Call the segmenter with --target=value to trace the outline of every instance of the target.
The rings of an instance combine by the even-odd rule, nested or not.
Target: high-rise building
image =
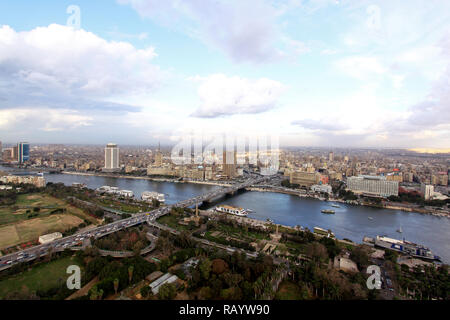
[[[335,153],[331,152],[329,154],[329,162],[333,162],[334,158],[334,154]]]
[[[17,161],[18,157],[18,146],[14,146],[11,151],[11,160],[13,161]]]
[[[160,146],[159,146],[155,156],[155,166],[157,167],[161,167],[162,165],[162,154],[160,148]]]
[[[421,193],[422,193],[425,200],[429,200],[433,197],[434,191],[434,186],[430,185],[422,184],[421,187]]]
[[[19,163],[23,163],[27,161],[29,161],[30,157],[29,154],[30,148],[29,143],[25,142],[19,142],[17,146],[17,160]]]
[[[2,143],[0,140],[0,162],[3,158],[3,154]]]
[[[234,151],[224,151],[223,154],[223,170],[225,175],[230,179],[236,177],[237,173],[236,169],[237,157],[237,153]]]
[[[119,160],[119,149],[117,145],[118,144],[110,143],[106,145],[105,152],[105,166],[102,171],[111,172],[117,171],[120,169]]]
[[[359,176],[353,176],[347,178],[347,188],[356,193],[377,196],[386,197],[394,195],[394,196],[398,196],[399,185],[398,181],[387,181],[385,176],[373,176],[361,175]]]

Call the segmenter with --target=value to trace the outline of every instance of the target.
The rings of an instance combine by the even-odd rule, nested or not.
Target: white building
[[[150,202],[154,199],[158,200],[161,203],[165,202],[165,195],[161,193],[155,192],[146,191],[142,193],[141,198],[144,201],[146,201]]]
[[[324,193],[331,194],[332,192],[332,187],[330,185],[326,184],[322,185],[315,185],[311,186],[311,190],[314,192],[319,193]]]
[[[429,200],[433,197],[434,193],[434,187],[435,186],[431,185],[422,184],[421,187],[421,193],[422,193],[425,200]]]
[[[103,170],[103,171],[110,172],[118,171],[120,170],[119,159],[119,149],[117,145],[113,143],[108,143],[105,149],[105,166]]]
[[[42,188],[46,186],[46,181],[44,177],[42,176],[20,176],[11,175],[7,176],[4,176],[0,177],[0,182],[1,182],[5,184],[31,184],[39,188]]]
[[[62,238],[62,234],[59,232],[55,232],[55,233],[43,235],[39,237],[39,242],[40,244],[44,244],[49,243],[57,239],[58,239]]]
[[[119,193],[119,195],[123,197],[132,198],[134,197],[134,193],[132,191],[128,190],[120,190]]]
[[[398,191],[399,185],[398,181],[387,181],[385,176],[374,176],[360,175],[360,176],[347,177],[347,186],[352,192],[360,194],[366,194],[375,196],[388,197],[393,195],[398,197]]]
[[[149,285],[151,289],[153,294],[155,295],[159,293],[159,290],[161,286],[167,283],[172,283],[174,282],[179,278],[175,275],[173,275],[169,273],[166,273],[166,274],[154,281]]]

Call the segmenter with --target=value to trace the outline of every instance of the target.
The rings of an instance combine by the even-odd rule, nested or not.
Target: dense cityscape
[[[332,261],[331,270],[343,271],[345,275],[341,281],[353,283],[352,277],[374,263],[380,267],[384,275],[380,294],[365,290],[362,285],[367,276],[363,276],[347,290],[343,284],[341,298],[402,299],[416,298],[424,293],[402,286],[409,272],[420,272],[421,268],[435,268],[438,273],[447,269],[446,261],[421,244],[402,241],[402,227],[395,226],[399,240],[380,235],[353,240],[347,238],[339,239],[328,226],[310,228],[299,225],[284,225],[274,220],[248,217],[253,210],[220,204],[224,196],[229,199],[237,192],[284,194],[333,204],[330,208],[321,210],[323,215],[339,215],[342,207],[363,206],[450,218],[448,178],[449,155],[420,153],[410,150],[290,148],[269,151],[278,155],[279,167],[273,174],[264,176],[264,163],[250,164],[251,152],[238,153],[234,151],[213,152],[214,163],[175,165],[171,159],[173,155],[168,147],[120,147],[112,142],[105,146],[37,145],[21,142],[14,146],[4,145],[0,178],[2,203],[16,216],[26,209],[26,222],[19,220],[12,224],[4,216],[0,258],[6,278],[22,269],[24,264],[39,264],[36,260],[50,261],[70,256],[70,250],[76,250],[78,259],[86,254],[95,258],[96,264],[108,263],[103,257],[133,259],[143,256],[142,268],[153,272],[139,281],[139,290],[130,290],[124,284],[119,296],[116,280],[109,277],[93,286],[86,282],[85,297],[75,293],[72,298],[99,299],[97,290],[101,290],[100,298],[153,299],[182,298],[209,299],[218,295],[225,299],[290,299],[297,295],[306,298],[333,298],[329,295],[316,293],[309,285],[296,287],[282,279],[289,274],[296,274],[313,261]],[[174,195],[148,190],[141,193],[106,185],[93,187],[79,181],[80,177],[99,177],[112,180],[135,179],[174,184],[207,184],[219,189],[174,204],[167,200]],[[215,288],[201,287],[202,275],[194,279],[192,274],[200,262],[199,268],[209,268],[216,278],[230,267],[229,254],[238,259],[257,258],[275,274],[259,274],[266,283],[257,291],[251,284],[251,276],[236,289],[242,279],[230,273],[231,288],[214,293]],[[44,223],[45,215],[69,214],[74,209],[85,211],[79,224],[60,221],[56,224]],[[5,293],[4,298],[44,298],[49,293],[22,291]],[[225,251],[205,260],[198,258],[198,247],[209,252],[211,247]],[[27,237],[21,230],[27,221],[37,230]],[[182,253],[189,258],[179,268],[176,262]],[[434,298],[446,298],[444,281],[443,292],[433,291]],[[53,298],[63,298],[69,292],[61,288]],[[57,208],[49,204],[49,196],[59,199]],[[57,182],[52,177],[72,177]],[[61,202],[67,202],[69,207],[60,208]]]

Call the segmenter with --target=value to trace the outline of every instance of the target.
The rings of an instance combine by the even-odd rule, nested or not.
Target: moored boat
[[[434,255],[430,249],[422,245],[416,244],[412,242],[405,240],[399,240],[390,238],[383,236],[377,236],[375,240],[375,246],[379,247],[393,250],[411,256],[428,260],[436,260],[440,261],[442,259],[438,256]]]
[[[248,213],[242,208],[238,208],[226,205],[220,205],[215,208],[215,210],[219,212],[226,213],[238,216],[247,216]]]

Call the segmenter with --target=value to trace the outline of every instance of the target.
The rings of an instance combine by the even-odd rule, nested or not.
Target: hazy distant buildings
[[[2,143],[0,140],[0,161],[4,160],[3,159],[3,154]]]
[[[42,176],[24,176],[6,175],[8,176],[4,176],[0,177],[0,182],[4,183],[5,184],[31,184],[39,188],[45,187],[46,185],[46,181],[44,177]]]
[[[355,193],[360,194],[364,194],[368,195],[385,197],[394,196],[398,196],[399,182],[397,181],[387,181],[385,176],[373,176],[361,175],[359,176],[353,176],[347,178],[347,185],[348,189]]]
[[[113,143],[108,143],[105,149],[105,166],[102,171],[109,172],[115,172],[120,170],[119,157],[119,149],[117,145]]]

